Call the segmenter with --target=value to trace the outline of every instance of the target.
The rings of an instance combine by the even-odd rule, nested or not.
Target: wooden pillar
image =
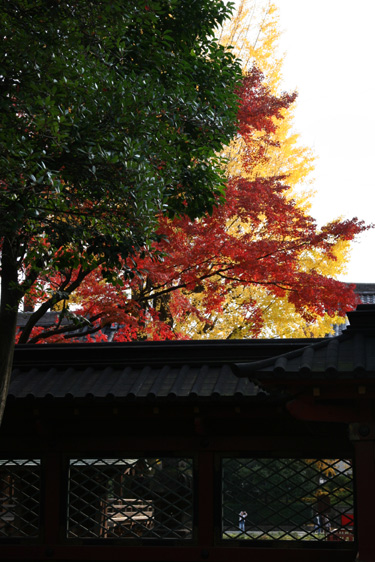
[[[358,542],[358,562],[375,562],[375,456],[375,424],[366,422],[364,423],[356,423],[350,425],[350,436],[354,444],[355,450],[355,480],[356,502],[356,518]]]
[[[63,479],[60,454],[57,452],[49,452],[44,459],[44,479],[45,483],[44,504],[42,524],[44,531],[44,542],[46,545],[46,556],[53,558],[55,546],[60,542],[62,531],[61,525],[66,524],[66,521],[61,522],[61,494],[65,483]]]
[[[214,518],[214,454],[210,451],[202,451],[199,453],[198,480],[198,498],[199,502],[198,525],[198,540],[201,550],[200,555],[202,560],[211,559],[211,555],[214,544],[214,527],[215,523]]]

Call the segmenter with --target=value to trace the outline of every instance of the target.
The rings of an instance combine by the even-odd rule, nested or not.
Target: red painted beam
[[[47,560],[84,561],[106,561],[149,562],[248,562],[252,560],[260,562],[356,562],[356,550],[313,548],[309,549],[289,547],[285,548],[229,547],[207,547],[197,546],[193,547],[169,546],[164,547],[154,546],[132,546],[106,545],[78,546],[58,545],[40,546],[2,545],[0,549],[0,556],[2,560],[31,560],[35,562]],[[368,562],[371,560],[360,558],[361,562]]]

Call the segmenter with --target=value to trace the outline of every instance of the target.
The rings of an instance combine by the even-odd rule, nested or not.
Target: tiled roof
[[[239,379],[233,372],[233,364],[237,361],[262,359],[278,355],[282,352],[302,348],[306,340],[256,340],[246,341],[234,340],[229,342],[218,341],[151,342],[55,345],[28,345],[16,347],[9,395],[10,399],[43,398],[106,399],[126,400],[139,399],[175,399],[219,400],[236,397],[251,398],[263,393],[254,383],[246,379]]]
[[[253,398],[264,392],[257,385],[263,385],[267,380],[277,385],[278,381],[306,381],[363,378],[375,377],[375,305],[362,305],[349,315],[350,327],[339,337],[316,340],[262,340],[223,342],[140,342],[133,344],[95,344],[51,346],[26,346],[16,351],[9,397],[17,399],[32,397],[38,399],[50,398],[65,399],[165,400],[172,399],[221,400],[236,397]]]
[[[348,313],[350,324],[345,332],[335,338],[329,338],[298,350],[265,360],[248,363],[241,363],[236,366],[236,371],[239,376],[248,377],[252,380],[261,381],[271,380],[277,384],[277,380],[294,379],[301,381],[305,379],[310,380],[340,378],[375,378],[375,306],[362,304],[354,312]]]
[[[375,283],[355,283],[355,292],[360,295],[365,294],[371,294],[375,295]]]
[[[365,283],[359,283],[361,284],[356,284],[355,292],[360,298],[362,303],[365,304],[375,304],[375,284]]]
[[[176,366],[125,366],[121,367],[103,366],[83,368],[42,366],[30,368],[15,368],[12,375],[9,395],[10,399],[37,398],[114,399],[118,400],[149,399],[224,399],[230,397],[256,397],[260,392],[257,386],[249,380],[236,377],[229,364],[217,365],[185,365]]]

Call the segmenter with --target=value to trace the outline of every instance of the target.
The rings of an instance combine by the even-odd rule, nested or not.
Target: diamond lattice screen
[[[15,537],[37,537],[39,533],[40,480],[40,460],[12,459],[14,460],[0,460],[0,538]]]
[[[137,537],[159,539],[188,539],[192,537],[193,497],[193,472],[192,459],[170,458],[104,459],[71,459],[70,464],[68,508],[68,537],[93,538],[133,538]]]
[[[354,541],[353,511],[353,478],[351,461],[334,459],[291,459],[225,458],[222,464],[222,535],[224,539],[257,541],[262,540],[333,541]]]

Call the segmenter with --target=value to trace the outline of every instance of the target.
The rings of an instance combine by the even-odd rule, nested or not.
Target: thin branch
[[[97,314],[88,320],[84,319],[76,324],[72,324],[64,327],[47,330],[30,339],[27,343],[35,343],[42,339],[46,339],[52,336],[63,334],[70,332],[76,332],[80,329],[85,327],[89,321],[90,325],[101,317],[101,314]],[[82,333],[76,333],[64,336],[65,338],[76,337],[82,337],[89,332],[84,332]],[[90,330],[98,331],[103,327],[99,325],[98,327],[91,326]],[[94,333],[93,331],[89,333]]]
[[[23,328],[19,339],[19,343],[27,343],[32,330],[36,325],[39,320],[43,317],[45,313],[62,300],[64,300],[64,296],[59,296],[55,293],[46,301],[40,305],[40,306],[30,317],[24,328]],[[61,285],[61,289],[66,293],[70,294],[80,285],[83,280],[91,271],[91,269],[87,270],[84,270],[81,268],[78,273],[77,278],[67,287],[65,282]]]

